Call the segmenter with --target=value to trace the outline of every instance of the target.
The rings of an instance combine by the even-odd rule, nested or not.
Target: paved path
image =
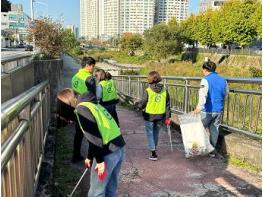
[[[146,138],[144,132],[144,124],[140,113],[129,110],[119,105],[117,108],[122,133],[126,141],[126,157],[122,167],[118,192],[118,196],[127,197],[144,197],[153,196],[157,197],[180,196],[261,196],[261,175],[253,174],[227,163],[224,159],[204,157],[200,157],[192,159],[188,159],[184,158],[183,146],[179,132],[173,133],[174,152],[170,151],[168,134],[164,131],[160,133],[160,141],[158,151],[159,161],[152,161],[148,160],[149,153],[147,149]],[[70,79],[74,73],[79,67],[70,57],[64,57],[64,65],[65,87],[70,87]],[[80,186],[81,192],[81,196],[86,196],[89,185],[89,178],[87,175]],[[74,129],[72,125],[65,128],[65,132],[69,137],[73,139]],[[78,163],[71,166],[80,170],[84,170],[83,163]],[[86,156],[87,148],[87,144],[85,141],[82,147],[82,154]]]

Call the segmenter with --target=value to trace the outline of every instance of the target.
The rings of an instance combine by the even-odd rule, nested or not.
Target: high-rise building
[[[23,8],[21,4],[12,4],[11,7],[11,11],[1,13],[1,30],[5,30],[13,32],[15,36],[15,40],[16,40],[19,42],[25,41],[28,35],[28,29],[30,21],[31,20],[29,16],[23,12]]]
[[[215,10],[220,8],[223,5],[224,1],[225,0],[200,0],[200,12],[204,12],[208,10],[209,9]]]
[[[88,5],[87,6],[88,0],[80,0],[80,37],[81,37],[87,38],[88,34],[87,36],[88,29],[87,28],[87,23]]]
[[[177,21],[185,20],[188,16],[189,10],[189,0],[80,0],[80,36],[83,36],[89,39],[96,38],[105,40],[113,37],[117,37],[122,34],[126,32],[133,33],[138,33],[142,34],[145,30],[151,28],[155,23],[168,22],[172,17],[176,17]]]
[[[122,0],[105,0],[102,8],[103,12],[102,18],[103,22],[102,26],[101,37],[102,39],[106,40],[112,37],[117,37],[120,33],[120,1]]]
[[[156,0],[155,17],[155,23],[160,23],[164,22],[167,23],[171,18],[175,17],[178,22],[179,22],[186,19],[188,17],[189,13],[189,0]]]
[[[138,33],[142,34],[145,30],[151,28],[154,24],[155,4],[155,0],[122,0],[120,3],[120,32],[122,33],[129,32],[134,33]]]

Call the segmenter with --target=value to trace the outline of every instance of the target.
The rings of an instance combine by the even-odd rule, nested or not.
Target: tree
[[[181,34],[183,42],[193,46],[194,49],[196,43],[198,42],[198,38],[195,35],[197,31],[196,29],[197,29],[196,23],[197,17],[195,15],[191,15],[190,17],[180,23]]]
[[[179,28],[169,27],[168,25],[164,24],[154,25],[151,29],[145,31],[144,34],[145,41],[144,42],[144,49],[146,53],[159,60],[163,58],[166,59],[169,55],[173,55],[182,51],[182,40],[180,35]]]
[[[220,22],[219,24],[224,30],[223,38],[224,42],[233,43],[233,42],[237,43],[242,46],[244,46],[248,45],[257,37],[257,33],[256,28],[251,19],[251,18],[256,10],[255,1],[251,0],[247,0],[245,1],[234,1],[224,2],[226,3],[222,6],[221,13]]]
[[[262,5],[258,2],[256,2],[255,5],[255,11],[252,15],[250,19],[251,19],[251,23],[256,30],[257,34],[258,39],[259,38],[262,38]]]
[[[79,46],[79,43],[75,37],[74,33],[71,33],[73,32],[69,29],[67,29],[63,31],[63,38],[64,50],[67,51],[72,49],[77,46]]]
[[[174,26],[174,27],[178,26],[178,21],[177,23],[176,17],[172,17],[168,22],[168,26],[171,26],[169,27]]]
[[[211,20],[214,13],[213,11],[209,10],[208,11],[197,16],[197,19],[195,24],[196,26],[196,31],[194,35],[196,40],[197,40],[203,45],[205,45],[209,47],[215,44],[215,42],[214,38],[212,34],[211,27]]]
[[[34,35],[35,41],[35,47],[39,47],[40,51],[48,57],[52,58],[59,55],[63,50],[64,45],[63,41],[63,37],[64,33],[61,24],[53,21],[49,19],[46,19],[42,20],[35,20],[35,24],[33,28],[29,28],[29,35],[28,40],[32,42]]]
[[[125,34],[127,35],[123,35],[123,37],[121,38],[119,43],[122,50],[126,51],[128,54],[128,55],[132,56],[134,55],[136,50],[140,49],[142,47],[143,39],[142,41],[142,36],[139,34],[127,34],[129,35]]]
[[[1,12],[7,12],[11,10],[11,3],[7,0],[1,0]]]

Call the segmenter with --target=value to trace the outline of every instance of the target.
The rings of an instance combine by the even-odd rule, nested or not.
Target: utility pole
[[[31,14],[31,23],[33,24],[30,24],[34,27],[33,28],[35,27],[34,20],[34,11],[33,4],[34,0],[30,0]],[[33,34],[33,54],[35,54],[35,37]]]

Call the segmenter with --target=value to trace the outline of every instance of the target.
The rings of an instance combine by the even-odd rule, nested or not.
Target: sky
[[[64,25],[72,24],[78,27],[79,27],[80,19],[79,21],[80,13],[79,14],[80,6],[80,0],[35,0],[34,4],[35,16],[38,15],[47,15],[56,20],[61,20],[61,18],[64,18]],[[23,6],[24,12],[26,13],[30,16],[31,11],[30,10],[30,0],[9,0],[11,3],[16,4],[22,4]],[[190,13],[197,13],[199,8],[198,3],[199,5],[199,0],[190,0]]]

